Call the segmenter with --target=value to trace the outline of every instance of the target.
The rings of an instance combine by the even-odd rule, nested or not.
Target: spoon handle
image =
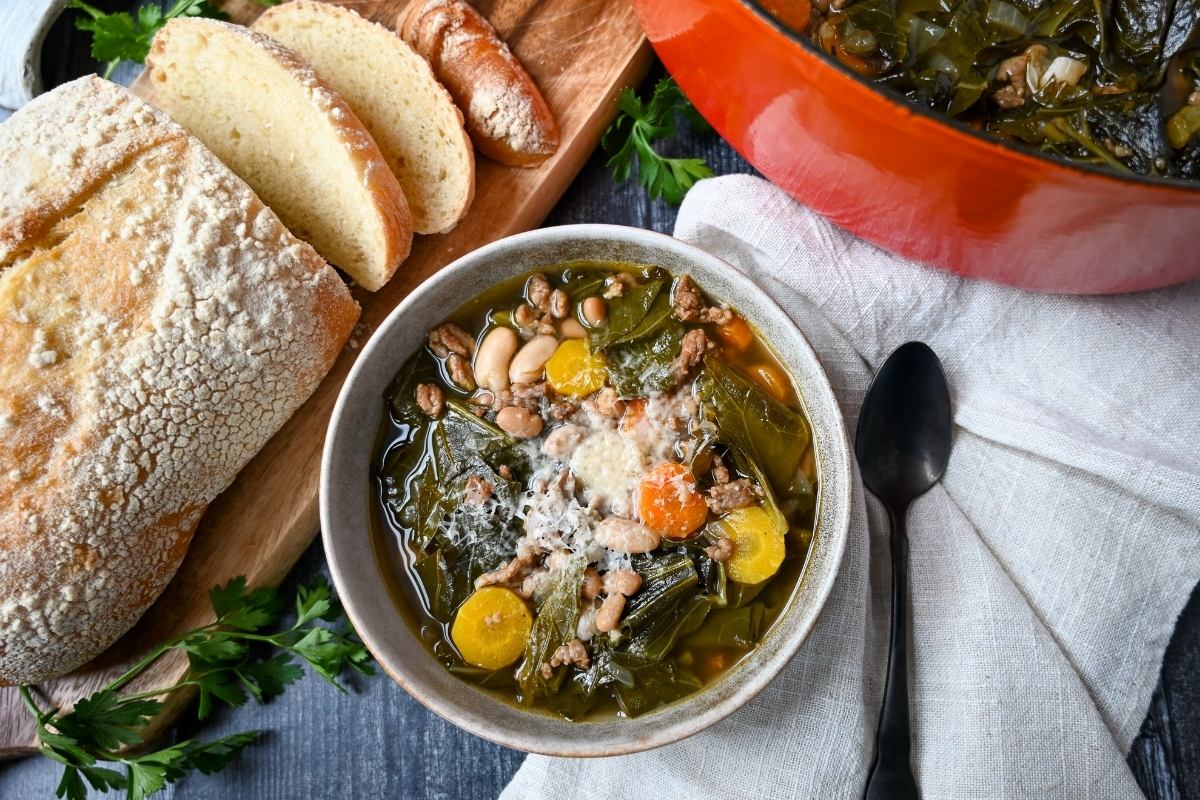
[[[908,689],[908,629],[909,607],[908,570],[909,545],[905,523],[907,508],[900,511],[888,508],[891,525],[892,595],[892,613],[887,672],[883,703],[876,741],[876,752],[863,800],[918,800],[920,796],[910,763],[911,743]]]

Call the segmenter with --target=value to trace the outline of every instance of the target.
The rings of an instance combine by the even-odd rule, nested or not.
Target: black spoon
[[[875,756],[863,800],[916,800],[921,796],[912,770],[907,666],[909,601],[908,592],[908,543],[905,520],[910,503],[939,481],[945,470],[951,447],[951,408],[946,378],[936,354],[922,342],[909,342],[896,349],[879,369],[865,397],[856,433],[856,455],[865,486],[883,502],[890,517],[892,570],[892,617],[884,698],[876,741]]]

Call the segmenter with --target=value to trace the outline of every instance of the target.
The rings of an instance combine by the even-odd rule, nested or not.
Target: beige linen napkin
[[[828,371],[851,433],[870,375],[893,348],[912,338],[930,342],[945,364],[955,409],[955,447],[944,483],[914,504],[909,521],[912,552],[914,761],[926,800],[974,800],[1141,797],[1125,758],[1146,712],[1175,621],[1200,574],[1200,283],[1134,295],[1086,299],[1032,294],[919,267],[851,237],[756,177],[730,176],[701,182],[681,208],[675,234],[738,266],[779,302],[809,338]],[[886,518],[856,477],[854,509],[846,558],[826,609],[810,640],[761,696],[712,729],[672,746],[632,756],[588,761],[529,756],[501,798],[854,798],[861,797],[882,690],[889,586]]]

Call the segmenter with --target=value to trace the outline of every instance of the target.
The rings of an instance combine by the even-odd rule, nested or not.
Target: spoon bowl
[[[949,457],[951,442],[951,406],[946,378],[936,354],[923,342],[909,342],[897,348],[878,371],[866,395],[858,422],[855,449],[864,485],[887,505],[903,508],[934,485],[944,473]]]

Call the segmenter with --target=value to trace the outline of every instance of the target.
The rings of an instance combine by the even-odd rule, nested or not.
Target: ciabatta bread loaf
[[[467,211],[474,193],[474,156],[461,114],[446,89],[436,80],[428,63],[393,32],[358,15],[355,11],[315,0],[297,0],[268,9],[252,26],[293,50],[310,62],[320,76],[347,102],[375,140],[404,191],[416,233],[449,232]]]
[[[559,128],[542,95],[528,74],[487,20],[464,0],[412,0],[397,20],[396,28],[404,40],[429,60],[437,77],[446,87],[465,114],[467,128],[477,148],[490,158],[511,166],[535,166],[556,153],[560,139]]]
[[[371,291],[382,287],[407,255],[411,245],[412,225],[404,194],[377,146],[348,105],[322,81],[303,58],[263,34],[238,25],[202,18],[175,18],[156,34],[146,61],[147,73],[138,83],[139,91],[203,142],[258,193],[296,236],[311,243],[317,252]]]
[[[341,278],[306,244],[294,238],[242,180],[168,117],[113,84],[89,76],[37,98],[0,126],[0,685],[36,682],[68,671],[91,659],[132,626],[174,575],[203,510],[319,384],[352,330],[359,312]]]

